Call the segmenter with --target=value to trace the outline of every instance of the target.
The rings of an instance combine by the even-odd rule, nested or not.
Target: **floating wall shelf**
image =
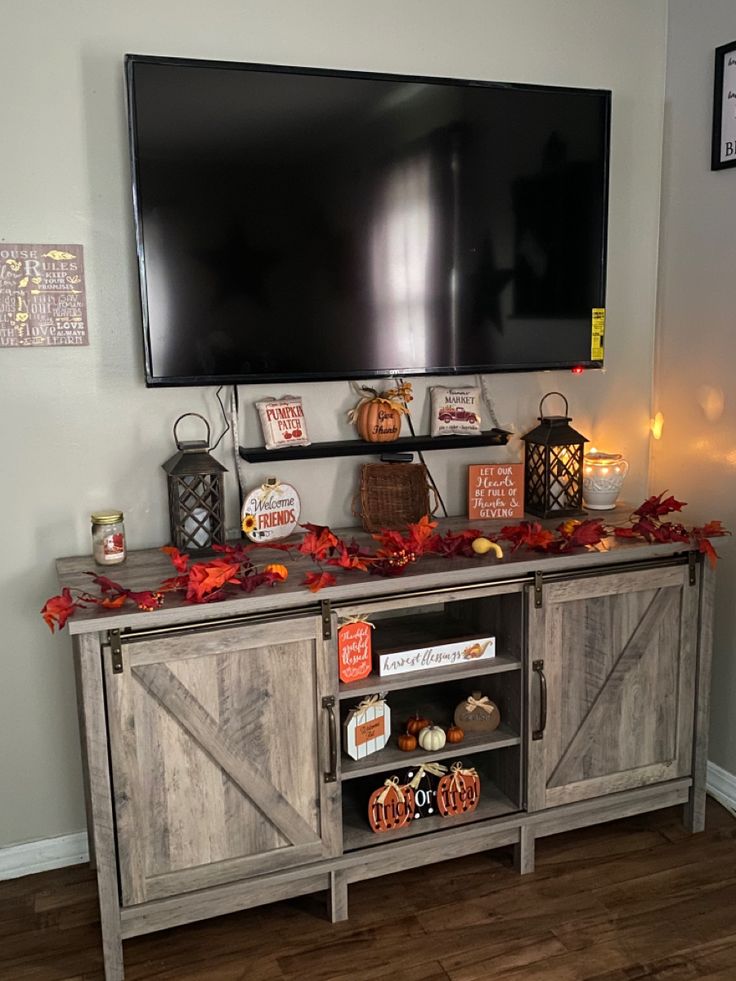
[[[387,443],[370,443],[360,439],[314,443],[307,446],[298,446],[267,450],[263,447],[239,448],[240,456],[247,461],[253,463],[277,460],[288,460],[370,455],[378,456],[384,453],[442,450],[486,446],[497,446],[506,445],[512,433],[499,429],[493,429],[478,434],[431,437],[427,435],[402,437]]]

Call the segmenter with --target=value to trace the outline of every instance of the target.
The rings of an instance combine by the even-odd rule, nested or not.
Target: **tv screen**
[[[126,59],[135,207],[147,380],[149,386],[362,378],[391,375],[451,374],[601,365],[602,353],[591,341],[592,311],[605,307],[605,288],[610,92],[603,91],[131,56]]]

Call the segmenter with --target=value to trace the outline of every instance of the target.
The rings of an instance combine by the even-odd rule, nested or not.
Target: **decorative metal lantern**
[[[569,425],[568,401],[560,392],[550,392],[541,399],[539,425],[522,437],[526,445],[525,458],[525,510],[542,518],[580,514],[582,510],[584,444],[589,441]],[[542,409],[544,401],[552,395],[558,395],[565,402],[565,414],[561,416],[545,416]]]
[[[178,452],[162,465],[167,475],[171,541],[177,549],[197,555],[210,550],[213,545],[225,543],[223,474],[227,469],[209,454],[210,426],[206,419],[198,413],[185,413],[176,420],[173,431]],[[207,440],[181,441],[177,438],[177,425],[188,416],[195,416],[204,422],[207,430]]]

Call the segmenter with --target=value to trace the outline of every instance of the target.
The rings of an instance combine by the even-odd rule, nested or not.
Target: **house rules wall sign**
[[[0,347],[7,348],[65,346],[83,346],[88,344],[88,338],[84,273],[83,249],[81,245],[54,245],[8,244],[0,241]]]

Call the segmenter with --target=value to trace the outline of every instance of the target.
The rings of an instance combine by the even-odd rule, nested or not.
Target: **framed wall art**
[[[715,49],[714,91],[711,169],[718,170],[736,166],[736,40]]]

